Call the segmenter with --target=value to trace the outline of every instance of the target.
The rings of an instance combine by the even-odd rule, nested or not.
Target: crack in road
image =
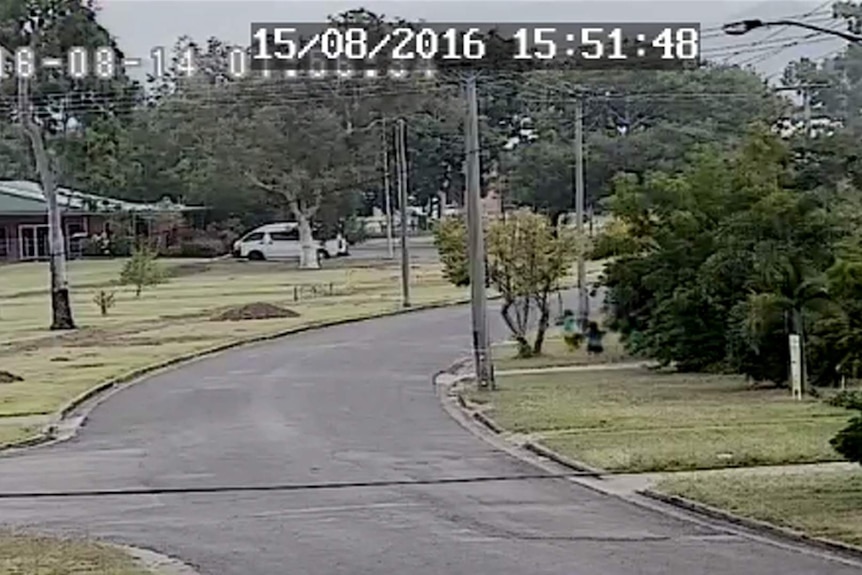
[[[44,492],[0,492],[0,499],[82,498],[97,497],[186,494],[228,493],[247,492],[279,492],[365,488],[408,486],[424,486],[478,483],[565,479],[580,477],[593,477],[593,474],[572,472],[567,474],[538,474],[451,478],[366,481],[289,484],[192,487],[182,487],[109,489]]]

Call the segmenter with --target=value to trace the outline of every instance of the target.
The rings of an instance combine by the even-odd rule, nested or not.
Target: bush
[[[830,440],[830,443],[837,452],[850,461],[862,464],[862,416],[855,416],[845,428],[838,432],[838,434]]]
[[[368,237],[367,231],[364,222],[356,218],[351,218],[346,221],[344,232],[344,236],[349,245],[353,245],[360,244],[366,241]]]
[[[214,238],[200,238],[186,241],[179,244],[166,247],[160,249],[158,254],[164,257],[179,258],[214,258],[223,255],[227,252],[223,243],[220,239]]]
[[[862,413],[852,418],[846,427],[837,433],[830,441],[833,448],[841,455],[850,461],[862,464]],[[839,407],[844,407],[854,410],[862,411],[862,394],[857,391],[843,391],[826,401],[828,404]]]
[[[82,241],[81,252],[83,256],[90,257],[128,257],[131,255],[133,242],[128,236],[114,236],[107,243],[96,236]]]
[[[434,229],[434,242],[439,254],[446,278],[454,285],[460,287],[468,286],[470,282],[469,271],[469,259],[467,247],[467,230],[465,220],[459,217],[451,217],[440,220]]]
[[[114,292],[108,292],[104,290],[100,290],[94,297],[94,302],[99,308],[101,316],[107,316],[110,308],[112,308],[115,304],[115,296]]]
[[[166,277],[166,273],[162,266],[157,262],[158,252],[145,244],[141,244],[133,253],[131,259],[127,261],[121,273],[120,279],[120,283],[124,285],[134,285],[136,288],[136,297],[140,296],[144,286],[150,286],[165,282]]]

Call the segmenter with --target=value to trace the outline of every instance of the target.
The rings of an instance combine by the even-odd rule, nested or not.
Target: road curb
[[[598,468],[560,454],[535,441],[527,441],[517,446],[538,456],[552,461],[563,467],[579,473],[584,473],[599,479],[608,474],[606,470]],[[465,397],[463,393],[456,392],[456,401],[465,414],[484,426],[496,435],[502,435],[506,432],[505,428],[488,415],[478,406],[470,403]],[[463,377],[449,384],[452,388],[470,377]]]
[[[148,572],[154,575],[200,575],[200,572],[193,566],[177,558],[166,555],[150,549],[134,546],[103,542],[96,540],[100,544],[112,547],[130,556],[144,569]]]
[[[789,540],[826,551],[841,554],[856,559],[862,558],[862,547],[823,538],[811,536],[801,532],[763,521],[745,517],[679,496],[666,494],[650,489],[637,490],[638,495],[696,514],[745,528],[761,534]]]
[[[62,442],[73,438],[84,425],[90,412],[97,406],[113,394],[128,388],[160,372],[205,359],[223,352],[267,342],[310,331],[442,308],[459,306],[470,302],[469,298],[461,298],[453,301],[439,301],[407,308],[390,310],[365,316],[329,321],[320,321],[279,331],[274,333],[261,335],[222,344],[202,350],[182,355],[146,366],[100,383],[80,394],[68,402],[52,415],[50,420],[37,435],[0,447],[0,457],[8,457],[27,452],[32,449]]]
[[[540,456],[544,457],[572,470],[587,473],[592,475],[599,479],[608,474],[606,470],[588,465],[582,462],[564,456],[538,443],[532,441],[528,441],[522,446],[526,449]]]

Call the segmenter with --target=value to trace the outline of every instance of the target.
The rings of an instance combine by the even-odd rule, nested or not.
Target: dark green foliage
[[[446,278],[454,285],[461,287],[470,285],[468,252],[467,247],[467,229],[463,218],[455,217],[450,217],[439,222],[434,230],[434,242],[439,254]]]
[[[788,333],[810,333],[828,339],[817,324],[834,316],[835,289],[832,294],[825,275],[836,260],[836,242],[847,235],[848,229],[836,215],[825,210],[817,193],[797,187],[787,146],[764,130],[753,130],[737,151],[706,150],[695,156],[689,166],[676,174],[653,173],[644,178],[618,178],[610,204],[612,212],[622,223],[614,239],[604,239],[605,250],[623,255],[608,266],[604,283],[609,288],[614,327],[620,330],[631,350],[687,371],[729,370],[743,373],[755,380],[782,383],[788,378]],[[829,355],[820,340],[808,341],[808,359]],[[813,377],[825,379],[830,367],[809,370]]]
[[[862,464],[862,416],[856,416],[850,420],[849,424],[831,439],[830,443],[837,452],[850,461]]]

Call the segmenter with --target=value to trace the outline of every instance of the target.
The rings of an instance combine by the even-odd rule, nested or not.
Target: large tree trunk
[[[62,227],[62,216],[58,202],[55,178],[40,129],[27,116],[24,122],[25,128],[32,147],[48,211],[50,255],[51,300],[52,304],[52,330],[64,330],[75,329],[69,295],[66,264],[66,245]]]
[[[301,247],[300,265],[300,269],[320,269],[318,253],[318,247],[314,240],[309,217],[305,213],[301,212],[297,216],[299,227],[299,231]]]

